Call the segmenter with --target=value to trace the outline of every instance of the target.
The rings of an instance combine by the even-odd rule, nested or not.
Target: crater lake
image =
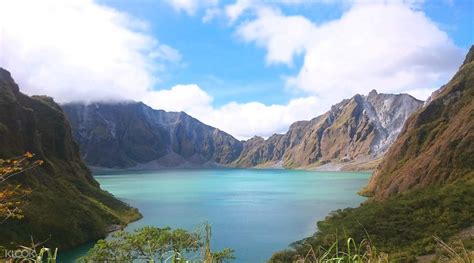
[[[143,215],[142,219],[127,226],[126,231],[146,226],[181,228],[193,231],[206,220],[212,225],[212,249],[218,250],[228,247],[235,250],[235,263],[253,263],[264,262],[270,258],[273,253],[288,247],[290,243],[308,236],[316,231],[316,222],[324,218],[333,210],[357,206],[366,199],[356,193],[365,186],[371,174],[366,172],[327,172],[277,169],[208,169],[204,170],[183,170],[131,171],[111,172],[95,175],[102,188],[108,191],[118,198],[139,209]],[[60,262],[72,262],[85,253],[94,244],[90,243],[69,251],[60,252]]]

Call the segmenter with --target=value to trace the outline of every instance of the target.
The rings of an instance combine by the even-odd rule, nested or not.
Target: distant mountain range
[[[88,165],[95,168],[107,168],[118,169],[127,168],[142,169],[200,167],[267,167],[290,168],[310,168],[336,170],[344,169],[357,170],[372,169],[397,136],[409,115],[424,103],[408,95],[379,94],[374,90],[367,96],[357,95],[333,106],[330,111],[309,121],[300,121],[291,125],[288,132],[284,134],[276,134],[265,140],[257,136],[246,141],[240,141],[228,134],[205,124],[183,112],[168,112],[153,109],[142,103],[131,102],[122,103],[67,104],[62,106],[71,123],[73,134],[80,147],[81,155]]]

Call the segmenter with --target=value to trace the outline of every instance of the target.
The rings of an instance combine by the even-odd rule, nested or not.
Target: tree
[[[20,184],[10,184],[9,179],[26,171],[43,164],[42,160],[31,161],[34,155],[28,152],[23,155],[9,159],[0,159],[0,222],[3,222],[10,218],[22,219],[23,213],[20,207],[22,203],[22,197],[31,193],[31,190],[23,188]]]
[[[204,230],[204,263],[222,263],[226,261],[235,259],[234,253],[234,249],[226,248],[221,251],[216,252],[212,252],[211,249],[211,244],[212,230],[211,226],[208,222],[204,222],[203,226]]]
[[[186,257],[192,258],[196,259],[199,250],[203,249],[204,253],[200,262],[213,263],[222,263],[227,260],[234,259],[233,250],[227,248],[219,252],[211,252],[210,248],[210,225],[206,223],[206,231],[209,235],[201,235],[199,231],[191,232],[183,229],[179,229],[148,227],[141,228],[131,232],[120,231],[113,234],[111,239],[105,240],[99,240],[91,250],[83,257],[79,259],[79,262],[131,262],[135,261],[140,262],[186,262]]]

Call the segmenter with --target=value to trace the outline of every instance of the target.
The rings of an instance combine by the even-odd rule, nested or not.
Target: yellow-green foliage
[[[14,218],[19,219],[23,218],[23,212],[20,207],[23,202],[23,197],[31,193],[31,190],[23,188],[20,184],[10,184],[9,179],[44,163],[42,160],[31,161],[34,155],[28,152],[23,155],[8,159],[0,159],[0,221],[3,222],[10,218]]]
[[[221,251],[216,252],[212,252],[210,243],[211,237],[211,227],[208,223],[204,223],[202,231],[191,232],[181,229],[146,227],[138,229],[133,232],[120,231],[113,234],[111,239],[103,240],[99,240],[91,250],[83,257],[78,260],[78,262],[131,262],[135,261],[144,262],[188,262],[185,260],[198,260],[205,263],[222,263],[228,260],[234,259],[233,250],[227,248]]]

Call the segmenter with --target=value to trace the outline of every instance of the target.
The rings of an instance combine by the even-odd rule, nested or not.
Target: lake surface
[[[286,170],[234,169],[219,169],[215,170],[173,170],[146,172],[133,172],[95,175],[102,188],[140,210],[144,218],[131,224],[126,229],[130,230],[149,225],[160,227],[169,226],[174,228],[178,227],[193,230],[202,222],[207,221],[212,225],[212,241],[213,251],[227,247],[234,249],[236,257],[235,263],[249,263],[266,262],[275,251],[287,248],[290,243],[315,233],[317,221],[324,218],[331,211],[342,208],[357,206],[366,199],[356,194],[368,181],[370,173],[340,172],[321,172]],[[86,245],[62,254],[61,262],[69,262],[85,252],[92,245]]]

